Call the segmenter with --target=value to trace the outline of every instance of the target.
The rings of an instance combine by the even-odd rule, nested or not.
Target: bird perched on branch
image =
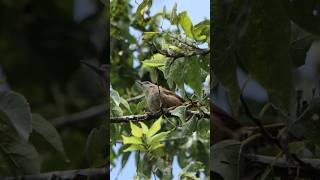
[[[211,132],[210,144],[214,144],[227,139],[242,140],[250,136],[257,133],[261,133],[261,129],[257,126],[246,126],[242,125],[239,121],[235,119],[216,105],[212,103],[211,104],[211,124],[210,122],[211,128],[210,127],[212,134]],[[273,135],[277,135],[278,131],[284,127],[284,123],[275,123],[273,124],[263,125],[265,130],[269,132]]]
[[[217,106],[215,104],[211,103],[211,133],[212,131],[210,140],[211,144],[214,144],[220,141],[228,139],[235,139],[239,140],[240,139],[244,136],[248,136],[253,133],[251,132],[253,131],[252,127],[248,127],[244,126],[241,124],[227,113]]]
[[[177,95],[173,92],[162,87],[154,84],[148,81],[136,81],[138,85],[139,84],[143,91],[145,96],[146,102],[148,108],[151,112],[155,112],[161,110],[161,108],[169,108],[179,106],[183,104],[185,102],[184,99]]]

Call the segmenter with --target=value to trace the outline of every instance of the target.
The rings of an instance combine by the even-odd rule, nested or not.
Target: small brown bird
[[[252,135],[260,132],[260,128],[257,126],[246,126],[242,125],[239,121],[235,119],[226,112],[213,103],[211,103],[211,121],[210,125],[211,125],[210,129],[211,133],[210,144],[214,144],[224,140],[231,139],[238,140],[242,140]],[[270,133],[275,136],[277,135],[279,130],[285,127],[283,123],[272,123],[274,124],[270,124],[264,125],[264,128]]]
[[[217,106],[215,104],[211,103],[211,132],[211,136],[210,140],[211,144],[214,144],[220,141],[228,139],[234,139],[239,140],[244,137],[247,136],[251,135],[256,128],[244,126],[241,124],[227,113]]]
[[[138,85],[139,84],[143,91],[145,96],[147,107],[151,112],[155,112],[161,110],[161,105],[162,103],[162,108],[168,108],[182,105],[185,101],[180,97],[173,92],[164,88],[160,86],[159,87],[156,85],[148,81],[136,81]],[[160,89],[160,94],[159,92]]]

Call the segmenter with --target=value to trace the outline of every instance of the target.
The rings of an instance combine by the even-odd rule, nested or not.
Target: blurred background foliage
[[[81,111],[93,106],[105,103],[106,99],[105,93],[101,87],[100,77],[88,67],[81,64],[79,60],[86,61],[96,66],[107,62],[106,47],[106,9],[100,0],[50,0],[46,1],[36,0],[0,0],[0,20],[2,24],[0,28],[0,77],[1,81],[0,90],[13,90],[25,96],[33,113],[39,113],[54,125],[53,119]],[[62,156],[58,154],[44,143],[43,139],[31,135],[31,140],[43,159],[42,172],[56,170],[75,169],[88,167],[88,163],[85,157],[85,146],[88,135],[91,129],[101,124],[106,117],[100,116],[78,124],[63,127],[58,129],[62,138],[65,150],[70,162],[66,162]]]

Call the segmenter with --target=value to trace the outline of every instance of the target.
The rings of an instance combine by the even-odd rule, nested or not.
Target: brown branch
[[[270,133],[263,125],[260,120],[260,119],[254,117],[251,113],[248,106],[245,101],[243,95],[244,94],[241,94],[240,99],[244,106],[245,110],[246,113],[249,117],[260,129],[262,134],[265,137],[277,146],[280,150],[286,154],[287,158],[287,160],[292,160],[297,163],[300,167],[298,168],[302,168],[307,169],[313,172],[313,171],[317,171],[317,169],[313,168],[313,166],[308,163],[303,161],[295,154],[291,154],[288,149],[288,142],[286,141],[285,145],[284,143],[283,145],[277,138],[273,137]],[[288,136],[287,138],[286,140],[288,140]],[[291,162],[292,164],[292,161]]]
[[[83,111],[79,112],[69,115],[56,118],[52,120],[52,121],[54,125],[57,129],[61,129],[69,126],[73,126],[74,124],[78,124],[83,122],[91,118],[103,115],[106,115],[107,109],[107,105],[105,104],[99,104],[101,105],[94,106],[87,109]]]
[[[86,179],[95,180],[108,179],[109,175],[109,170],[108,172],[106,168],[94,168],[90,169],[83,169],[73,170],[61,171],[57,171],[39,174],[31,175],[27,175],[15,177],[0,177],[1,180],[35,180],[54,179],[64,180],[77,179]]]
[[[247,115],[259,128],[263,136],[264,136],[269,140],[275,144],[279,149],[283,150],[283,146],[282,145],[277,138],[273,137],[268,130],[266,130],[264,126],[259,119],[254,117],[250,111],[249,108],[244,99],[243,94],[241,94],[240,99],[244,107],[245,111]]]
[[[151,113],[149,112],[142,115],[134,115],[118,117],[110,117],[111,123],[129,123],[130,121],[135,122],[144,121],[148,121],[153,120],[158,118],[162,115],[164,115],[168,117],[173,116],[170,112],[167,111],[163,113],[161,111],[157,111],[159,112]],[[187,110],[186,113],[188,116],[193,115],[194,115],[199,118],[210,118],[210,114],[206,112],[199,112]]]
[[[278,158],[270,156],[266,156],[250,154],[249,155],[245,155],[245,159],[247,160],[249,164],[251,163],[256,166],[258,164],[266,166],[273,167],[273,168],[276,173],[276,175],[284,176],[289,175],[294,176],[297,174],[289,174],[292,173],[296,173],[299,168],[299,172],[300,170],[299,177],[302,178],[313,178],[320,177],[320,159],[301,158],[300,160],[305,164],[309,164],[312,168],[302,167],[293,164],[287,161],[287,159],[283,157],[284,158]]]
[[[56,118],[51,121],[52,122],[54,122],[54,126],[58,129],[62,129],[66,127],[72,126],[76,124],[82,123],[82,122],[86,121],[91,118],[101,116],[106,114],[108,110],[107,108],[107,104],[101,104],[89,108],[83,111],[75,113],[69,115]],[[138,101],[139,100],[145,96],[143,95],[138,95],[138,96],[131,98],[127,99],[128,104],[129,103],[133,103]]]

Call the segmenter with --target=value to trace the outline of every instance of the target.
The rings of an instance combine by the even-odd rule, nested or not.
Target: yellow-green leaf
[[[131,132],[133,136],[138,137],[142,137],[142,129],[137,126],[130,121]]]
[[[149,149],[149,151],[151,151],[155,150],[164,146],[164,144],[156,143],[158,144],[152,144]]]
[[[161,128],[162,116],[154,123],[153,124],[149,130],[146,136],[148,137],[146,138],[149,138],[158,132]]]
[[[123,152],[134,151],[145,151],[145,149],[142,145],[132,144],[134,145],[130,145],[127,149],[123,150]]]
[[[194,39],[193,38],[193,26],[191,21],[186,11],[185,11],[179,14],[179,23],[182,28],[184,31],[187,37]]]
[[[148,133],[149,129],[146,124],[142,123],[144,122],[139,122],[141,126],[143,134],[147,134]]]
[[[123,135],[122,134],[123,144],[143,144],[141,138],[133,136],[128,137]]]
[[[158,53],[158,54],[153,55],[151,58],[142,62],[144,67],[158,67],[165,66],[165,64],[168,59],[169,58],[163,55]]]
[[[148,145],[149,144],[158,143],[166,138],[169,133],[170,132],[163,132],[159,133],[149,138],[147,138]]]
[[[155,37],[155,36],[161,34],[158,32],[144,32],[143,35],[143,40],[149,40]]]

